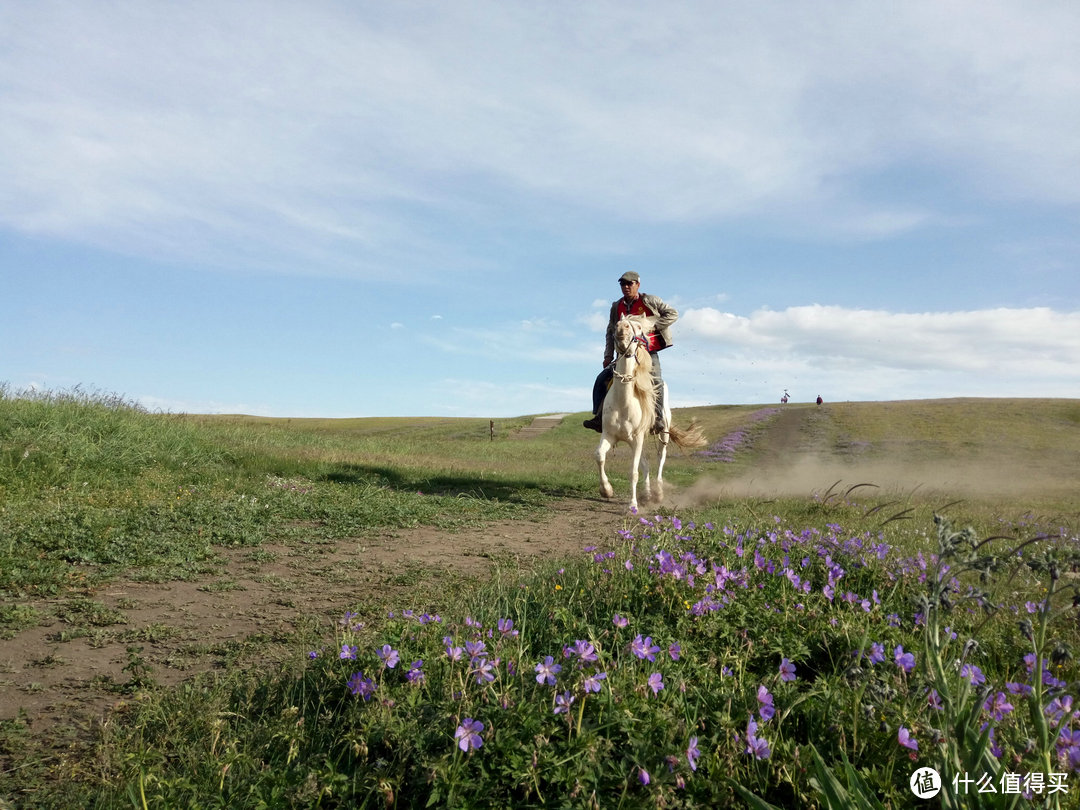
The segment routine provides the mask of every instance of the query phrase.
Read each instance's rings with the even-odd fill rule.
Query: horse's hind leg
[[[671,437],[672,414],[670,407],[667,386],[665,382],[662,387],[663,397],[663,424],[664,430],[658,435],[659,445],[655,486],[655,499],[656,503],[662,503],[664,498],[663,473],[668,447]]]
[[[612,446],[606,435],[603,435],[595,455],[598,466],[600,481],[600,491],[602,496],[606,498],[612,498],[614,494],[613,488],[606,474],[605,465],[606,457]]]

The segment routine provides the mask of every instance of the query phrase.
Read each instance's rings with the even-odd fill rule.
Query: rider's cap
[[[627,271],[619,278],[619,282],[640,283],[640,277],[638,273],[633,271]]]

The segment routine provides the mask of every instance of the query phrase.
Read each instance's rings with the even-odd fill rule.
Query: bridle
[[[625,348],[620,347],[618,353],[621,358],[628,360],[632,359],[636,361],[636,355],[637,349],[635,344],[639,345],[647,351],[648,349],[648,340],[643,333],[635,330],[635,333],[627,343]],[[635,375],[633,369],[628,373],[621,373],[613,367],[613,373],[614,377],[624,384],[628,384],[632,382]]]

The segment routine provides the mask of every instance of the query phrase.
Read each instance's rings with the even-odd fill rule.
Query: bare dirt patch
[[[382,611],[391,608],[438,609],[438,604],[418,605],[407,602],[421,591],[437,603],[440,584],[449,589],[490,575],[496,565],[526,569],[540,560],[580,554],[584,546],[611,539],[629,520],[624,503],[595,500],[562,500],[544,512],[542,519],[495,522],[475,530],[452,532],[428,528],[384,530],[366,537],[308,544],[266,544],[253,548],[221,550],[220,573],[197,582],[148,583],[118,580],[78,598],[97,608],[104,618],[89,622],[70,616],[71,597],[30,603],[45,618],[41,624],[0,642],[0,720],[23,719],[34,732],[83,727],[129,697],[122,688],[138,673],[130,668],[133,647],[138,660],[150,666],[155,682],[171,685],[213,668],[250,664],[253,647],[271,659],[296,655],[297,631],[316,625],[328,627],[347,610]]]

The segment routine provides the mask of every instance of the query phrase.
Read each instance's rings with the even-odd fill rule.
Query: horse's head
[[[616,323],[614,340],[618,353],[625,356],[636,353],[635,349],[647,349],[648,342],[645,335],[652,330],[654,325],[654,319],[643,315],[634,315],[632,316],[624,316]]]

